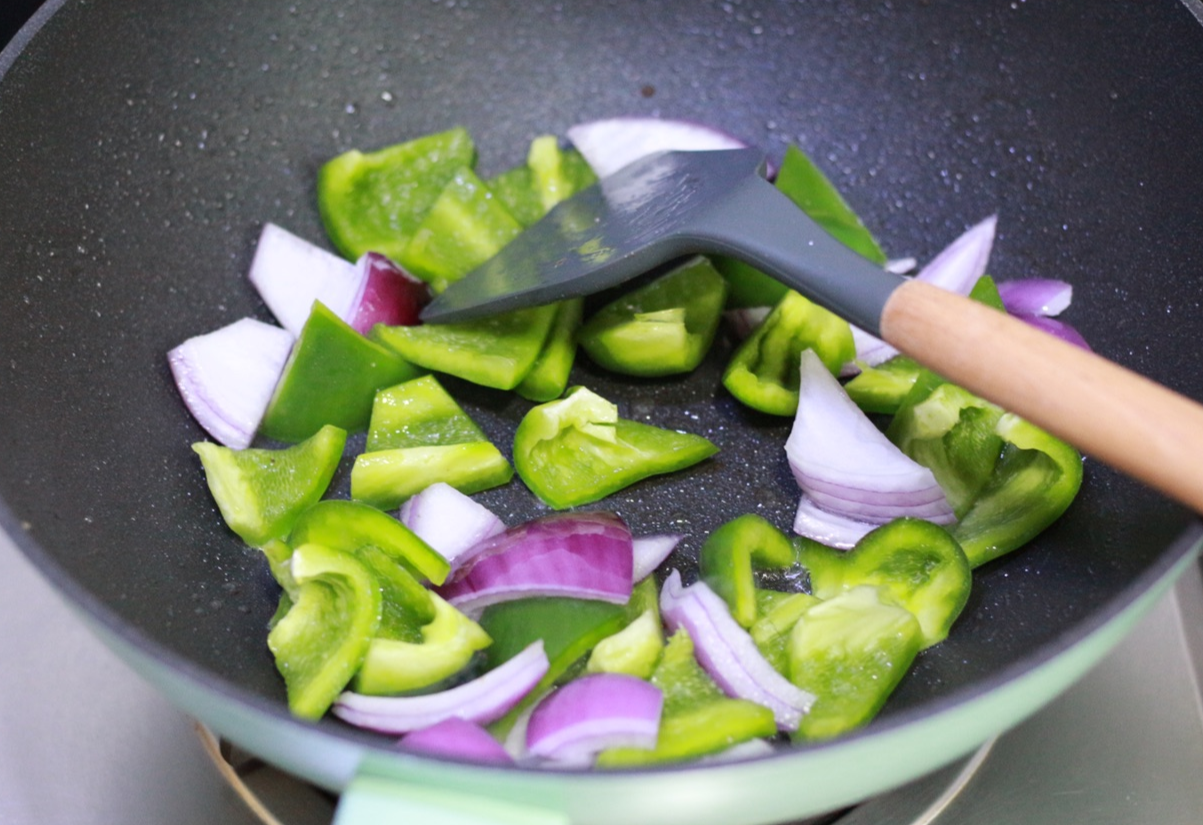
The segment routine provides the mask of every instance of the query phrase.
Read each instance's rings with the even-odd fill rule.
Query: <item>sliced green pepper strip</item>
[[[557,304],[555,318],[549,335],[534,365],[515,390],[521,396],[531,401],[544,402],[559,398],[566,391],[577,348],[577,333],[583,317],[583,298],[565,300]]]
[[[360,666],[381,618],[381,594],[376,579],[364,565],[350,554],[313,544],[305,544],[296,548],[291,557],[291,574],[298,587],[296,600],[269,633],[268,644],[286,684],[290,711],[303,718],[316,719],[323,715]]]
[[[1064,513],[1077,494],[1082,482],[1082,458],[1077,450],[1032,424],[1008,412],[999,419],[995,430],[1005,443],[992,477],[970,508],[953,529],[952,534],[961,544],[973,567],[977,567],[1027,543]]]
[[[514,466],[521,478],[538,497],[553,508],[563,509],[595,501],[650,476],[676,471],[692,465],[714,454],[718,449],[710,441],[700,436],[668,430],[619,418],[616,406],[583,387],[575,387],[564,398],[535,407],[526,414],[516,430],[514,442]]]
[[[491,639],[479,625],[435,594],[431,594],[435,617],[420,628],[420,642],[375,636],[368,647],[364,661],[354,680],[355,691],[365,694],[386,695],[418,690],[438,683],[465,669],[476,652],[490,645]]]
[[[314,434],[324,425],[331,424],[353,432],[365,429],[369,421],[374,394],[379,389],[416,377],[421,371],[398,354],[362,336],[318,301],[313,308],[291,353],[266,411],[260,430],[267,437],[286,442],[298,442]]]
[[[485,181],[486,184],[510,214],[524,227],[529,227],[542,218],[545,213],[540,193],[535,190],[532,170],[525,163],[509,169]]]
[[[892,415],[897,412],[904,399],[915,384],[923,369],[918,363],[906,356],[898,355],[876,366],[858,363],[861,371],[844,385],[849,396],[864,412]]]
[[[597,766],[614,767],[654,764],[687,760],[719,752],[738,743],[776,735],[776,724],[772,712],[764,706],[745,700],[728,698],[699,665],[694,656],[694,647],[687,631],[678,630],[669,640],[650,681],[662,690],[664,698],[660,728],[655,749],[618,747],[605,750],[598,757]]]
[[[486,440],[467,443],[384,450],[362,453],[356,458],[351,471],[351,498],[382,509],[392,509],[436,482],[444,482],[467,495],[506,484],[513,478],[514,469],[497,447]]]
[[[391,554],[373,545],[364,544],[351,551],[376,577],[382,593],[382,620],[374,637],[417,642],[421,637],[421,627],[436,619],[435,596]]]
[[[319,170],[317,184],[318,206],[329,237],[345,258],[356,260],[367,251],[375,251],[397,260],[420,222],[457,169],[475,163],[475,149],[470,135],[461,127],[364,154],[356,149],[330,160]]]
[[[809,572],[813,594],[822,599],[829,599],[854,588],[866,585],[883,588],[889,601],[911,612],[919,621],[924,649],[943,640],[968,600],[971,587],[971,571],[968,559],[958,542],[942,527],[920,519],[901,517],[867,533],[850,551],[841,552],[809,540],[799,540],[799,559]]]
[[[314,504],[299,517],[287,541],[293,548],[305,543],[314,543],[351,553],[366,545],[374,546],[402,564],[411,573],[436,585],[443,584],[450,570],[450,563],[398,520],[375,508],[363,503],[343,500],[326,500]]]
[[[192,445],[203,466],[208,486],[227,525],[249,545],[258,547],[272,540],[287,536],[299,514],[322,497],[341,459],[347,435],[345,430],[328,424],[304,441],[286,449],[276,450],[253,448],[235,450],[208,442],[199,442]]]
[[[439,292],[492,257],[522,231],[522,226],[471,169],[465,166],[455,171],[397,259],[400,264],[415,275],[431,284],[433,290]]]
[[[530,372],[542,352],[557,314],[556,304],[498,314],[475,322],[388,327],[379,325],[373,329],[372,337],[410,362],[428,369],[456,376],[484,386],[506,390],[514,389]]]
[[[817,597],[804,592],[786,593],[758,588],[756,595],[759,618],[749,627],[749,632],[757,648],[769,663],[779,672],[788,676],[789,670],[789,642],[792,629],[802,615],[811,607],[821,602]]]
[[[528,151],[527,164],[532,174],[532,187],[538,196],[544,214],[556,205],[596,181],[596,177],[579,152],[573,149],[565,150],[560,147],[557,136],[545,135],[533,139]]]
[[[855,345],[847,322],[796,292],[790,290],[732,355],[723,377],[723,384],[732,395],[747,406],[773,415],[791,416],[796,413],[799,395],[799,368],[801,352],[811,348],[833,374],[838,374],[842,366],[855,356]]]
[[[378,391],[374,399],[365,448],[367,452],[423,446],[455,444],[486,440],[485,434],[433,375],[427,375]]]
[[[918,621],[908,610],[881,602],[877,588],[865,586],[853,589],[812,607],[801,616],[790,634],[790,679],[799,687],[815,695],[816,700],[792,737],[797,741],[816,741],[830,739],[867,723],[880,709],[912,663],[920,647],[921,632]]]
[[[796,145],[789,145],[776,175],[775,185],[812,219],[838,240],[870,260],[884,265],[886,257],[875,240],[832,183]],[[783,297],[787,288],[778,281],[746,264],[727,258],[718,258],[715,263],[731,283],[731,305],[735,307],[772,306]]]
[[[727,292],[727,283],[706,257],[695,256],[669,272],[611,302],[598,311],[581,327],[578,337],[580,345],[596,363],[611,371],[640,376],[660,376],[690,372],[702,361],[712,343],[720,322]]]
[[[758,617],[754,570],[786,569],[796,560],[793,545],[787,536],[761,516],[750,513],[738,517],[724,524],[711,533],[702,545],[698,559],[701,578],[727,603],[733,617],[743,628],[750,628]]]

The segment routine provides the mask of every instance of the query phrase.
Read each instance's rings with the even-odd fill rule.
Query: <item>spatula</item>
[[[774,277],[957,384],[1033,422],[1091,455],[1203,513],[1203,406],[1129,370],[981,304],[924,283],[892,275],[834,240],[763,177],[764,157],[753,149],[663,153],[639,160],[562,203],[486,263],[446,289],[423,313],[423,321],[435,323],[463,321],[499,312],[590,294],[622,283],[672,259],[694,253],[717,253],[739,258]]]

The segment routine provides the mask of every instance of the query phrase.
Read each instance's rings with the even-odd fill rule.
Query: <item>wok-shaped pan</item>
[[[577,822],[772,822],[818,813],[860,800],[949,762],[1038,709],[1104,654],[1196,555],[1201,530],[1195,515],[1090,460],[1080,500],[1030,547],[978,570],[970,604],[948,641],[924,654],[877,721],[845,740],[734,764],[598,774],[488,768],[394,753],[390,742],[328,720],[313,725],[290,719],[264,637],[277,594],[263,561],[223,527],[188,444],[205,437],[177,399],[163,355],[178,342],[248,315],[270,318],[244,277],[260,225],[271,220],[317,242],[324,238],[312,195],[316,168],[348,147],[369,149],[462,123],[478,138],[481,169],[496,173],[521,159],[530,138],[599,116],[652,114],[705,121],[778,155],[791,140],[815,156],[892,254],[927,258],[968,224],[997,210],[1001,228],[990,270],[999,278],[1063,277],[1077,288],[1069,318],[1101,353],[1192,397],[1203,400],[1202,291],[1203,11],[1195,0],[1019,2],[596,2],[402,2],[95,0],[51,3],[0,57],[0,522],[107,641],[181,706],[243,746],[332,790],[356,783],[342,814],[348,820],[382,799],[403,809],[484,799],[485,816],[506,800],[531,822],[553,810]],[[710,435],[722,452],[689,474],[643,483],[611,501],[637,532],[678,528],[691,536],[672,561],[689,575],[699,537],[728,518],[755,509],[788,526],[794,495],[781,448],[788,423],[752,415],[718,389],[725,341],[699,372],[685,380],[651,383],[617,380],[581,362],[574,379],[621,403],[626,416]],[[469,411],[504,449],[525,404],[503,395],[453,384]],[[517,482],[481,497],[511,523],[540,511]],[[334,483],[346,494],[346,466]]]

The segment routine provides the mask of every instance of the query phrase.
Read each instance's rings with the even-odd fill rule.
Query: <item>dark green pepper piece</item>
[[[650,377],[686,373],[697,367],[711,346],[721,318],[727,292],[727,283],[705,256],[696,256],[671,271],[613,301],[598,311],[581,327],[578,337],[581,346],[595,362],[607,369],[618,373]]]
[[[917,618],[922,629],[924,649],[943,640],[967,602],[971,586],[971,572],[968,559],[957,541],[942,527],[920,519],[900,518],[872,530],[849,551],[842,552],[806,539],[799,539],[799,559],[810,575],[812,593],[821,599],[830,599],[843,592],[865,585],[883,588],[890,602],[905,608]]]
[[[855,345],[847,322],[796,292],[790,290],[732,355],[723,377],[723,384],[734,397],[749,407],[774,415],[791,416],[797,413],[800,357],[803,350],[812,349],[833,374],[838,374],[843,365],[855,357]]]
[[[332,424],[351,432],[363,430],[368,425],[374,395],[377,390],[415,377],[422,372],[395,352],[365,338],[319,302],[315,304],[287,361],[259,429],[267,437],[286,442],[298,442],[314,434],[324,425]]]
[[[372,337],[407,360],[428,369],[456,376],[480,385],[505,390],[514,389],[531,372],[544,348],[557,314],[557,305],[552,304],[492,316],[481,320],[458,323],[387,327],[379,325],[372,330]]]
[[[922,632],[915,617],[905,609],[881,602],[877,588],[867,586],[852,589],[811,607],[799,619],[790,634],[790,679],[799,687],[815,695],[816,700],[792,737],[796,741],[817,741],[829,739],[859,727],[873,718],[910,667],[919,649]]]
[[[699,553],[699,569],[701,577],[711,589],[726,601],[733,617],[743,628],[750,628],[757,618],[756,582],[753,569],[783,569],[792,565],[795,559],[795,551],[789,538],[764,518],[755,514],[744,514],[722,525],[708,536]]]
[[[564,398],[535,407],[524,416],[515,433],[513,455],[515,469],[526,484],[541,500],[556,509],[563,509],[596,501],[650,476],[676,471],[692,465],[714,454],[718,448],[701,436],[677,432],[619,418],[616,406],[583,387],[575,387]]]
[[[351,553],[364,546],[376,547],[398,562],[417,577],[438,585],[446,581],[451,566],[446,560],[397,519],[369,505],[357,502],[331,499],[315,503],[299,517],[287,541],[293,548],[305,543],[313,543]]]
[[[791,144],[786,150],[775,180],[776,186],[813,220],[850,248],[872,261],[884,264],[887,258],[874,239],[831,182],[797,146]],[[717,258],[716,265],[732,284],[730,305],[734,307],[772,306],[779,302],[788,290],[783,284],[747,264],[728,258]]]
[[[967,512],[952,529],[952,534],[961,544],[973,567],[977,567],[1027,543],[1063,514],[1076,496],[1082,481],[1082,457],[1076,449],[1018,416],[1006,413],[998,421],[995,430],[1005,443],[991,478]]]
[[[375,578],[365,565],[350,554],[314,544],[297,546],[290,559],[291,575],[297,586],[297,596],[285,615],[277,621],[268,636],[268,645],[285,680],[290,710],[296,715],[308,719],[320,718],[359,668],[381,619],[381,592]]]
[[[282,450],[252,448],[235,450],[208,442],[198,442],[191,446],[202,462],[208,486],[227,525],[249,545],[259,547],[272,540],[287,536],[299,514],[321,498],[326,490],[341,459],[347,435],[341,428],[326,425],[303,442]]]
[[[467,130],[457,128],[365,154],[357,150],[347,152],[326,163],[318,173],[317,188],[319,210],[329,236],[342,255],[355,261],[367,251],[375,251],[397,260],[422,219],[457,170],[475,163],[475,148]]]

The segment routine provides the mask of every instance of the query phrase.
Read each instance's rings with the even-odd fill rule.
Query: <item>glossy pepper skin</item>
[[[649,283],[635,289],[601,308],[581,328],[578,335],[580,345],[595,362],[612,372],[648,377],[687,373],[697,367],[709,350],[719,325],[727,293],[727,283],[706,257],[696,256]]]
[[[596,501],[650,476],[676,471],[692,465],[714,454],[718,447],[701,436],[677,432],[619,418],[616,406],[583,387],[576,387],[559,400],[536,406],[525,415],[515,432],[513,454],[515,469],[526,485],[544,502],[555,509],[563,509]]]
[[[795,562],[795,550],[789,538],[764,518],[755,514],[744,514],[724,524],[711,533],[703,544],[698,559],[701,578],[726,602],[734,619],[744,628],[750,628],[759,616],[754,569],[786,569]]]

